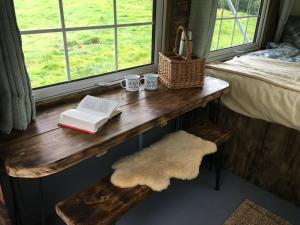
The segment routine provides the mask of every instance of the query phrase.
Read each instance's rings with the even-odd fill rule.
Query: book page
[[[104,114],[107,118],[111,118],[110,117],[113,112],[113,111],[117,109],[119,105],[117,102],[112,101],[101,98],[94,97],[89,95],[87,95],[80,103],[77,108],[77,109],[82,110],[87,112],[100,113]]]
[[[109,118],[110,119],[111,119],[116,116],[122,113],[121,109],[119,107],[115,109],[111,114]]]

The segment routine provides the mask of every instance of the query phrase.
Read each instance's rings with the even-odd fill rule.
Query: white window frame
[[[153,64],[118,71],[117,43],[115,40],[115,59],[116,71],[105,75],[94,76],[94,77],[71,81],[69,60],[68,59],[69,55],[68,51],[67,42],[66,31],[87,30],[109,28],[115,28],[115,37],[117,34],[117,27],[126,27],[148,25],[153,25],[153,22],[141,23],[117,24],[116,19],[116,0],[114,0],[114,25],[109,25],[82,27],[74,27],[66,28],[65,26],[63,8],[62,0],[58,0],[59,4],[60,13],[62,28],[56,29],[34,30],[22,31],[21,34],[31,34],[55,32],[62,32],[64,44],[66,63],[66,71],[69,82],[38,88],[33,90],[35,101],[40,101],[74,92],[88,89],[99,86],[109,86],[119,82],[125,75],[132,74],[142,74],[157,71],[158,59],[158,52],[162,50],[163,38],[163,33],[166,7],[166,0],[156,0],[155,19],[155,36],[153,53],[154,55]]]
[[[218,50],[210,51],[210,53],[207,61],[209,62],[225,60],[231,58],[251,52],[259,50],[261,48],[262,40],[263,35],[265,27],[267,15],[269,7],[270,0],[263,0],[263,2],[261,14],[257,30],[256,39],[254,43],[250,43],[232,47],[222,49]]]

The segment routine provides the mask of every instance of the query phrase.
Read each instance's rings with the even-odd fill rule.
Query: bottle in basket
[[[179,54],[180,56],[184,56],[186,50],[185,45],[186,47],[186,42],[185,44],[186,41],[184,33],[182,31],[180,45]],[[192,49],[192,31],[190,30],[188,30],[189,38],[189,40],[191,44],[191,53],[193,52]]]

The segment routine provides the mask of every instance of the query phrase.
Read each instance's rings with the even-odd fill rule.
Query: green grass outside
[[[71,79],[76,79],[114,71],[116,66],[115,61],[114,29],[110,28],[109,29],[76,31],[67,32]],[[63,45],[63,37],[61,33],[56,33],[46,34],[24,35],[22,37],[26,64],[32,83],[33,88],[61,82],[67,81],[64,50]],[[123,69],[131,67],[151,63],[152,26],[137,26],[135,27],[118,28],[118,68]],[[111,0],[103,0],[99,1],[91,0],[80,1],[76,0],[64,0],[63,2],[66,27],[102,25],[113,24],[113,5]],[[15,0],[16,13],[18,20],[18,24],[21,30],[56,28],[60,28],[61,26],[57,0]],[[152,0],[118,0],[117,14],[118,16],[118,23],[147,22],[152,21]],[[231,43],[234,20],[228,20],[222,23],[221,30],[221,34],[218,48],[230,47]],[[233,41],[233,45],[238,45],[243,43],[243,38],[236,26]],[[250,19],[248,25],[248,36],[253,39],[256,20]],[[212,49],[216,49],[217,35],[214,35]],[[218,20],[216,24],[215,34],[219,33]],[[246,18],[242,21],[244,28],[246,25]],[[224,13],[231,13],[225,10]]]

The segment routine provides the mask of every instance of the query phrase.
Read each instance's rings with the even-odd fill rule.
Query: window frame
[[[208,62],[224,60],[231,58],[251,52],[259,50],[261,47],[263,36],[264,31],[266,23],[266,18],[267,18],[270,0],[262,0],[261,14],[259,18],[259,22],[256,33],[256,38],[254,43],[250,43],[237,46],[211,51],[210,52],[208,58]]]
[[[56,28],[33,30],[28,30],[20,31],[21,35],[32,34],[51,33],[60,32],[63,36],[65,58],[66,70],[66,76],[68,80],[64,82],[35,88],[33,90],[35,101],[41,101],[61,95],[93,88],[98,86],[100,88],[104,86],[109,86],[118,83],[123,79],[125,75],[132,74],[142,74],[156,71],[158,62],[158,52],[162,50],[163,40],[163,31],[165,15],[165,0],[154,0],[153,9],[153,22],[148,22],[121,24],[117,24],[116,5],[116,0],[114,0],[114,25],[85,26],[73,27],[66,27],[65,24],[63,9],[63,4],[62,0],[58,0],[61,23],[61,28]],[[121,27],[146,26],[144,25],[152,25],[153,29],[152,36],[152,59],[150,64],[135,67],[121,70],[118,70],[118,62],[117,41],[115,41],[115,71],[109,73],[94,75],[84,78],[73,80],[71,80],[70,65],[66,31],[91,30],[96,30],[108,28],[114,28],[114,34],[116,38],[118,28]]]

